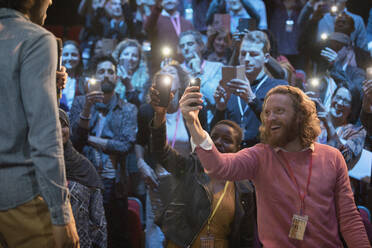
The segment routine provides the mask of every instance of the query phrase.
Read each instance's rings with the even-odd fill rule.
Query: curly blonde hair
[[[263,110],[260,115],[262,124],[259,126],[261,142],[267,143],[268,139],[267,134],[265,131],[264,114],[264,110],[268,99],[271,95],[278,94],[288,95],[292,99],[293,105],[292,105],[296,114],[296,116],[299,121],[299,136],[302,147],[309,147],[317,138],[321,131],[320,126],[320,122],[317,116],[316,107],[314,102],[300,89],[296,87],[290,86],[277,86],[269,91],[264,99]]]

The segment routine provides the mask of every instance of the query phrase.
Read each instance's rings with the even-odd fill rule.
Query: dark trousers
[[[129,248],[130,246],[127,228],[128,208],[128,197],[117,197],[116,190],[115,179],[107,179],[103,178],[104,190],[103,199],[105,212],[107,223],[107,230],[108,238],[107,236],[108,244],[108,248]]]

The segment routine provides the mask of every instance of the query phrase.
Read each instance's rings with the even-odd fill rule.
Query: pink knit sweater
[[[309,149],[299,152],[274,151],[269,145],[259,144],[251,148],[245,149],[236,154],[220,154],[213,144],[212,150],[206,151],[199,147],[196,150],[199,158],[205,168],[211,176],[234,181],[245,179],[250,179],[255,183],[257,200],[259,237],[265,248],[290,247],[342,247],[339,234],[339,230],[350,248],[370,247],[366,232],[359,213],[355,205],[349,180],[347,168],[343,157],[339,151],[329,146],[315,143],[313,151]],[[300,202],[296,185],[292,182],[288,173],[278,157],[285,156],[294,173],[301,190],[305,189],[308,172],[309,160],[312,153],[313,159],[312,174],[308,194],[305,199],[305,208],[304,213],[309,219],[303,241],[292,240],[288,236],[293,214],[299,214]]]

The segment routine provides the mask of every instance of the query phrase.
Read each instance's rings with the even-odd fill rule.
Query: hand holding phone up
[[[96,103],[101,102],[102,104],[104,96],[101,87],[101,82],[100,82],[93,78],[86,78],[86,95],[85,108],[88,112],[86,113],[89,114],[90,112],[90,108]]]
[[[256,97],[254,93],[251,88],[249,80],[246,78],[245,73],[245,67],[243,66],[224,66],[222,69],[222,79],[220,83],[220,84],[224,89],[230,93],[240,97],[245,101],[248,103]]]

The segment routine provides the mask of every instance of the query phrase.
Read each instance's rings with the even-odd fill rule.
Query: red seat
[[[141,220],[142,214],[142,205],[140,201],[137,198],[133,197],[128,197],[128,228],[130,236],[131,247],[134,248],[139,248],[143,247],[144,243],[144,235],[143,233]]]
[[[48,25],[44,26],[46,29],[53,33],[56,37],[61,38],[65,37],[64,36],[64,27],[61,25]]]
[[[69,40],[73,40],[79,42],[79,35],[83,27],[80,25],[75,25],[77,26],[72,26],[68,28],[67,39]]]

